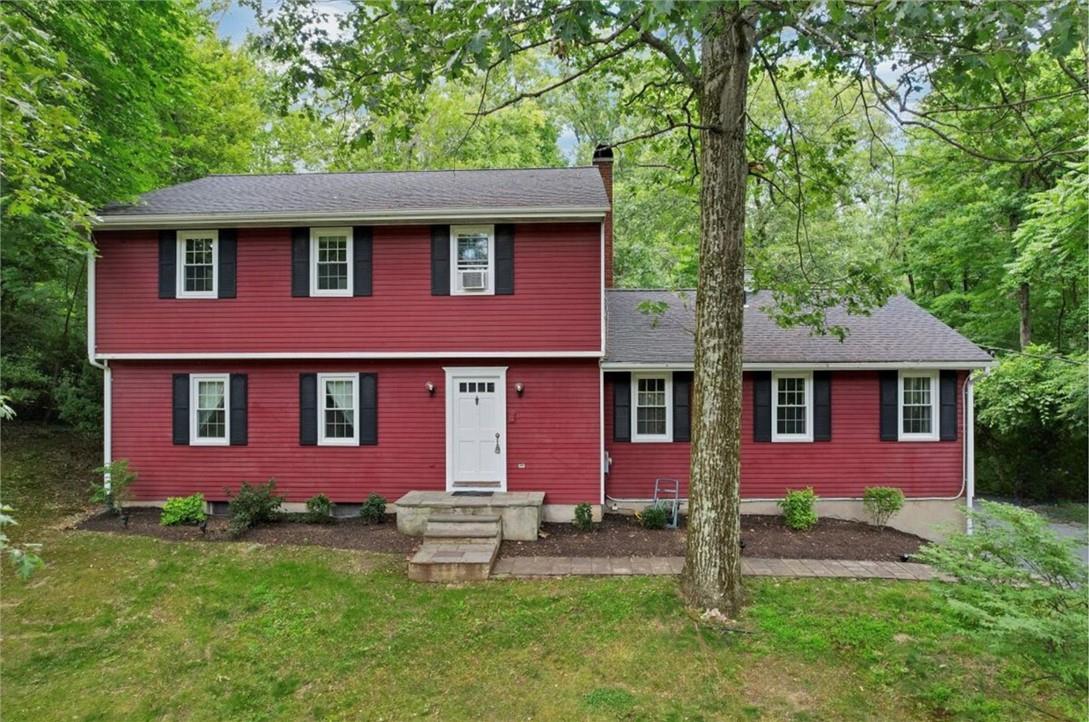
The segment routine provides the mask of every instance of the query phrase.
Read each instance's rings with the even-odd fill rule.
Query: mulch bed
[[[891,529],[881,529],[859,522],[823,518],[808,532],[797,532],[786,528],[779,516],[745,515],[741,520],[744,557],[763,558],[832,559],[887,561],[900,561],[902,556],[915,553],[925,540],[919,537]],[[582,532],[567,524],[544,524],[543,530],[548,536],[533,542],[503,541],[500,556],[683,556],[685,552],[685,529],[665,530],[645,530],[632,516],[608,515],[590,532]]]
[[[193,526],[164,527],[159,524],[160,509],[155,508],[131,508],[127,529],[113,514],[103,513],[89,518],[77,525],[78,529],[148,536],[174,541],[242,541],[266,544],[308,545],[408,555],[415,551],[422,540],[398,533],[393,518],[382,524],[368,525],[355,518],[341,519],[335,524],[312,524],[293,520],[261,525],[246,532],[238,539],[232,539],[227,531],[227,516],[209,517],[206,533]],[[787,529],[779,516],[746,515],[742,517],[743,556],[766,558],[833,559],[886,561],[899,561],[902,556],[915,553],[925,541],[919,537],[890,529],[883,530],[858,522],[822,518],[811,531],[797,532]],[[569,524],[545,523],[542,530],[548,535],[533,542],[503,541],[500,556],[650,557],[657,556],[684,556],[684,530],[645,530],[631,516],[607,515],[591,532],[582,532]]]

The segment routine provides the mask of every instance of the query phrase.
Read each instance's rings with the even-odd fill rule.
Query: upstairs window
[[[672,439],[671,420],[672,399],[671,377],[667,374],[647,374],[632,376],[632,404],[634,411],[632,422],[632,441],[668,441]]]
[[[358,374],[320,374],[318,378],[318,391],[321,399],[319,409],[319,445],[358,445],[358,393],[357,388]]]
[[[774,400],[772,406],[772,441],[812,441],[812,376],[808,373],[775,373],[773,377]]]
[[[899,439],[906,441],[918,440],[923,441],[938,440],[938,429],[936,421],[938,417],[937,371],[905,371],[900,373],[899,396],[900,403],[899,414]]]
[[[229,441],[229,376],[225,374],[192,375],[190,379],[190,387],[192,395],[190,402],[190,443],[194,445],[227,445]]]
[[[178,273],[177,285],[179,298],[217,298],[218,282],[218,230],[204,230],[202,231],[179,231],[177,247],[178,259],[177,265]]]
[[[348,228],[311,228],[311,296],[352,296],[352,230]]]
[[[451,226],[451,257],[454,261],[451,265],[451,292],[456,295],[487,294],[494,294],[494,226]]]

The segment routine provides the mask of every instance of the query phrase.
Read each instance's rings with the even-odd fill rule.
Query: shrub
[[[637,516],[642,526],[647,529],[664,529],[668,523],[669,515],[664,507],[660,505],[652,505],[647,507],[641,512]]]
[[[111,510],[120,514],[124,503],[129,499],[131,486],[139,477],[128,468],[128,461],[124,459],[119,459],[94,470],[101,477],[91,485],[91,499],[93,503],[103,503]],[[110,478],[107,486],[106,476]]]
[[[168,498],[162,510],[160,521],[161,525],[199,524],[206,519],[205,506],[205,500],[202,493],[196,493],[185,497],[172,497]]]
[[[818,518],[814,508],[817,497],[811,486],[801,490],[788,490],[784,498],[777,503],[783,511],[784,520],[788,528],[795,530],[804,531],[809,529],[816,524]]]
[[[587,531],[592,528],[592,506],[588,503],[583,502],[576,506],[574,512],[574,526],[580,530]]]
[[[864,491],[863,500],[864,506],[872,518],[875,525],[884,528],[893,515],[900,511],[904,504],[905,498],[903,491],[895,487],[867,487]]]
[[[275,494],[275,480],[271,479],[264,484],[252,485],[244,481],[236,494],[232,496],[228,489],[230,518],[229,529],[232,535],[237,536],[258,523],[275,519],[278,511],[284,499]]]
[[[306,501],[306,519],[312,523],[330,523],[335,522],[334,511],[336,505],[324,494],[319,494],[312,497]]]
[[[1046,677],[1070,686],[1084,695],[1089,683],[1084,655],[1089,642],[1089,598],[1086,594],[1087,568],[1074,552],[1078,540],[1061,538],[1052,531],[1044,518],[1028,509],[982,500],[978,511],[967,512],[973,526],[972,534],[956,533],[942,543],[925,545],[916,557],[955,578],[958,583],[937,585],[938,591],[967,628],[987,643],[998,656],[1019,656]]]
[[[359,515],[365,523],[381,523],[385,518],[385,513],[387,502],[384,497],[372,492],[361,506]]]

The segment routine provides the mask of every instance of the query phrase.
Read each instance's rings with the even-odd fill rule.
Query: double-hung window
[[[311,229],[310,261],[311,271],[311,296],[351,296],[353,287],[352,271],[353,257],[352,229],[347,227],[339,228],[328,228],[316,227]]]
[[[229,445],[229,374],[197,374],[190,376],[190,444],[195,445]]]
[[[494,226],[451,226],[451,293],[457,295],[488,295],[494,293],[494,265],[495,249]]]
[[[773,373],[772,434],[772,441],[780,442],[799,441],[813,441],[813,433],[812,374],[808,372],[802,373]]]
[[[318,426],[319,432],[318,443],[322,445],[358,445],[359,441],[358,419],[359,403],[357,374],[318,374],[319,413]]]
[[[938,418],[938,404],[937,371],[901,371],[899,378],[899,439],[903,441],[933,441],[939,439]]]
[[[177,263],[177,294],[179,298],[217,298],[218,282],[218,230],[186,230],[178,232],[177,252],[178,256]]]
[[[633,442],[664,441],[672,441],[672,374],[633,374],[631,387],[632,397],[632,431],[631,438]]]

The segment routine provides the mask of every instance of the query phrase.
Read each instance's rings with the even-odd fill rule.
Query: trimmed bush
[[[664,529],[668,523],[669,515],[667,511],[663,506],[657,505],[652,505],[647,507],[641,512],[637,516],[642,526],[647,529]]]
[[[574,526],[583,531],[589,531],[592,527],[592,506],[588,503],[583,502],[576,506],[574,512]]]
[[[874,526],[885,527],[892,516],[902,509],[905,501],[905,495],[901,489],[894,487],[868,487],[864,489],[863,504],[873,520]]]
[[[275,478],[263,484],[252,485],[244,481],[236,494],[232,496],[228,489],[230,519],[229,528],[232,535],[237,536],[259,523],[274,520],[284,499],[275,494]]]
[[[814,507],[818,498],[811,486],[801,490],[788,490],[784,498],[777,503],[782,510],[785,523],[791,530],[806,531],[815,525],[818,519]]]
[[[196,525],[204,521],[206,517],[205,508],[205,500],[202,493],[197,493],[184,497],[169,497],[163,506],[159,524],[164,526],[181,525]]]
[[[336,505],[325,494],[319,494],[312,497],[306,501],[306,520],[312,523],[331,523],[335,522],[334,511]]]
[[[359,515],[366,524],[379,523],[384,522],[387,503],[385,498],[375,493],[371,493],[366,500],[361,506]]]

